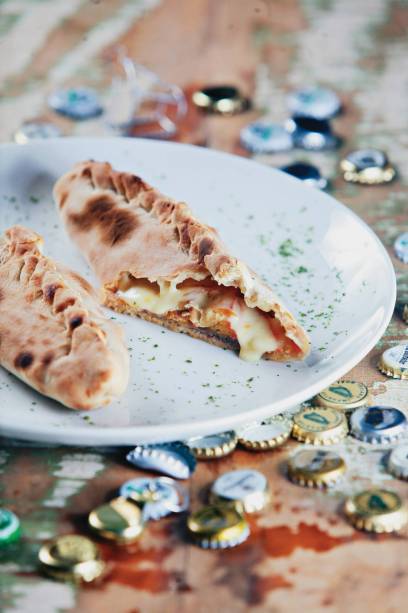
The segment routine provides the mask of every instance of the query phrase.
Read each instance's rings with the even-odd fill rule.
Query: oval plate
[[[218,229],[231,251],[260,273],[277,291],[310,333],[313,349],[306,362],[286,364],[269,362],[246,363],[232,353],[144,321],[110,312],[125,328],[131,355],[131,379],[126,394],[111,405],[88,413],[69,410],[33,391],[4,370],[0,369],[0,430],[3,435],[45,442],[92,445],[125,445],[181,439],[236,428],[240,425],[277,413],[312,396],[344,374],[364,357],[383,333],[391,317],[395,300],[395,275],[386,251],[374,233],[352,212],[329,196],[277,170],[234,156],[191,146],[142,140],[113,138],[109,139],[60,139],[27,144],[1,146],[1,231],[15,223],[26,224],[44,236],[46,253],[85,275],[92,283],[96,282],[81,255],[65,234],[52,201],[52,186],[56,179],[76,162],[87,159],[108,160],[115,168],[137,173],[171,197],[189,202],[196,216]]]

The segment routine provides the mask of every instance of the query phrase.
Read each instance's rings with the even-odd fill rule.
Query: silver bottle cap
[[[329,119],[338,114],[341,108],[341,103],[339,97],[331,90],[321,87],[309,87],[293,92],[288,97],[288,107],[293,115],[303,115],[319,119]]]
[[[387,467],[390,473],[397,477],[401,479],[408,480],[408,444],[404,444],[397,447],[393,449],[388,458]]]
[[[178,479],[185,479],[189,477],[195,469],[196,463],[194,456],[188,447],[184,444],[180,442],[169,443],[148,445],[143,446],[139,445],[127,454],[126,458],[132,464],[137,467],[162,473]]]
[[[370,443],[387,444],[395,441],[402,437],[407,431],[407,419],[402,411],[392,407],[382,406],[374,406],[370,407],[361,407],[353,412],[350,419],[351,431],[354,436],[359,439]]]
[[[267,504],[270,494],[267,480],[263,474],[256,470],[252,469],[240,469],[225,473],[218,478],[213,484],[211,490],[212,499],[220,502],[224,501],[229,502],[237,502],[242,504],[245,512],[250,513],[259,511]]]
[[[39,140],[62,137],[62,133],[58,126],[50,122],[42,121],[28,121],[23,123],[20,127],[14,134],[14,139],[17,144],[25,144],[33,140]]]
[[[292,137],[283,126],[266,121],[259,120],[251,123],[244,127],[240,133],[240,141],[243,147],[251,152],[263,154],[285,151],[292,149],[293,145]]]
[[[119,495],[138,503],[142,508],[144,521],[152,520],[157,520],[172,513],[179,513],[187,509],[189,504],[189,497],[187,491],[183,486],[172,479],[166,477],[152,478],[142,478],[144,477],[130,480],[124,483],[119,490]]]

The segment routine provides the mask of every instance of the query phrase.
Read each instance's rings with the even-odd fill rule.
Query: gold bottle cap
[[[120,496],[98,507],[91,512],[88,517],[88,522],[91,528],[101,536],[107,539],[113,540],[119,544],[124,544],[131,543],[137,540],[143,529],[144,524],[142,510],[135,504]]]
[[[239,505],[224,503],[218,503],[205,506],[198,511],[190,515],[187,520],[187,527],[190,534],[196,543],[203,548],[216,549],[226,548],[235,546],[243,542],[249,535],[249,527],[247,522],[242,513],[242,505],[240,510]]]
[[[315,405],[337,409],[346,411],[350,411],[362,406],[366,406],[371,400],[368,388],[362,383],[349,380],[339,380],[323,390],[312,399]]]
[[[346,181],[356,183],[372,185],[386,183],[392,181],[396,174],[395,168],[390,164],[386,155],[382,150],[371,149],[365,150],[357,150],[350,153],[340,162],[340,167],[343,172],[343,176]]]
[[[96,545],[88,538],[78,535],[72,534],[59,537],[43,545],[39,552],[39,559],[41,566],[45,573],[57,579],[66,580],[90,582],[101,576],[105,569],[105,563],[101,560],[99,551]]]
[[[206,112],[211,113],[225,115],[232,115],[246,110],[249,106],[249,102],[240,92],[236,87],[227,85],[221,85],[217,86],[208,86],[194,92],[192,96],[192,100],[195,105]]]
[[[374,489],[366,490],[346,500],[344,510],[346,515],[349,520],[356,528],[377,533],[398,531],[408,522],[408,510],[406,506],[402,501],[398,494],[389,490],[372,488]]]
[[[237,435],[233,430],[221,433],[189,439],[186,443],[194,455],[199,460],[208,460],[220,458],[230,454],[235,448],[237,444]]]
[[[211,490],[211,502],[222,503],[228,502],[232,503],[236,502],[241,503],[245,512],[250,513],[258,512],[265,507],[270,498],[270,493],[267,480],[263,474],[256,470],[252,469],[240,469],[225,473],[218,478],[213,484]]]
[[[238,435],[238,441],[240,445],[252,451],[261,451],[273,449],[283,444],[289,438],[292,428],[292,421],[288,419],[277,419],[266,423],[257,423],[249,425],[241,430]]]
[[[377,366],[381,372],[389,377],[401,379],[408,379],[408,344],[400,344],[386,350],[382,355]]]
[[[344,413],[333,408],[312,406],[303,408],[292,417],[294,422],[292,432],[292,436],[299,441],[315,445],[323,445],[334,444],[346,437],[348,430],[347,420]]]
[[[313,449],[300,449],[287,461],[287,469],[290,480],[300,485],[308,487],[329,487],[339,480],[345,472],[346,466],[344,461],[338,454],[328,450],[322,449],[317,450]]]

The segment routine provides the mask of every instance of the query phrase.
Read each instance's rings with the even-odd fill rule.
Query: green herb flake
[[[292,240],[293,239],[287,239],[281,243],[278,249],[278,252],[281,257],[293,257],[294,255],[304,253],[299,248],[295,246]]]

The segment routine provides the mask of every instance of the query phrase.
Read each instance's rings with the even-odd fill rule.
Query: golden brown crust
[[[89,409],[109,403],[114,396],[124,392],[128,375],[128,357],[121,328],[106,318],[99,308],[95,292],[85,279],[42,255],[39,248],[43,240],[37,233],[20,226],[12,226],[0,239],[0,288],[2,299],[0,303],[0,364],[38,391],[57,400],[69,407],[77,409]]]
[[[115,292],[120,274],[127,271],[138,279],[143,278],[153,282],[161,279],[179,283],[188,278],[201,279],[211,276],[218,284],[239,289],[249,307],[257,308],[266,313],[273,312],[284,328],[286,336],[299,348],[299,357],[304,357],[309,352],[309,342],[306,334],[275,294],[260,278],[241,261],[230,255],[214,229],[202,223],[194,217],[187,205],[164,196],[135,175],[114,171],[109,163],[88,161],[79,164],[71,171],[59,179],[54,188],[54,196],[69,233],[86,256],[107,291]],[[278,359],[274,351],[272,359]]]

